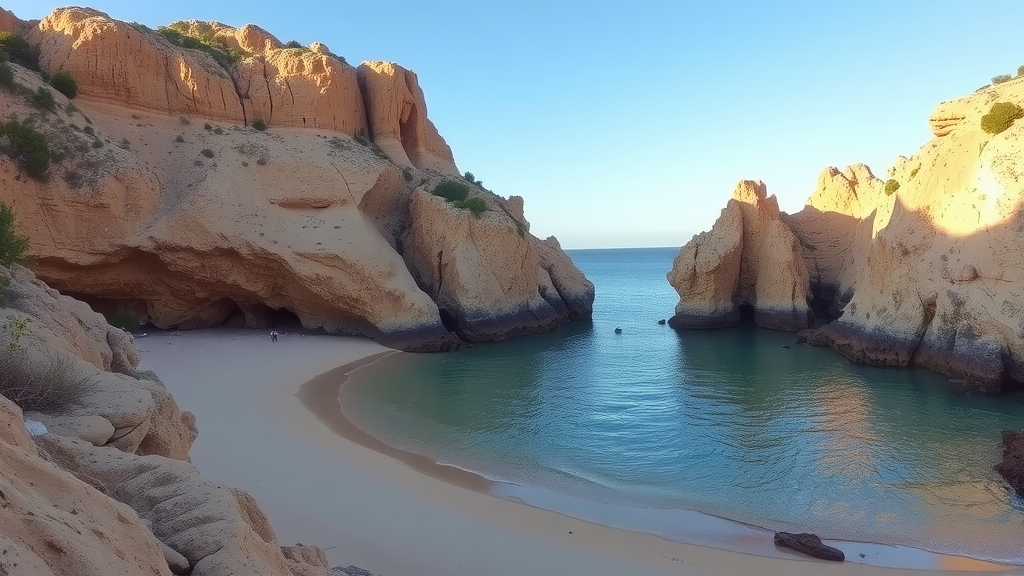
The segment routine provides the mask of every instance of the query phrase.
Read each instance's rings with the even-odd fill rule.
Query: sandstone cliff
[[[732,200],[711,232],[698,235],[681,252],[668,278],[681,294],[675,326],[716,325],[739,305],[760,306],[741,279],[784,266],[795,283],[776,292],[793,295],[794,303],[808,295],[822,321],[835,320],[804,336],[814,343],[829,345],[855,361],[888,366],[920,365],[953,376],[969,388],[997,392],[1011,382],[1024,383],[1024,285],[1021,273],[1024,268],[1024,121],[1018,120],[999,133],[983,131],[982,118],[998,101],[1024,105],[1024,79],[1019,78],[937,106],[929,121],[935,137],[912,156],[898,158],[884,183],[862,165],[824,171],[804,210],[792,215],[782,214],[771,222],[778,240],[736,264],[736,252],[745,254],[751,238],[736,231],[741,215],[764,212],[762,195]],[[744,232],[750,218],[742,218]]]
[[[762,182],[742,181],[710,233],[700,234],[684,246],[667,277],[682,299],[669,323],[676,328],[710,328],[734,325],[740,321],[740,307],[751,306],[756,323],[767,328],[790,330],[807,328],[810,318],[808,276],[806,266],[798,254],[799,242],[787,225],[783,222],[775,196],[767,196],[766,186]]]
[[[317,547],[281,547],[263,513],[247,493],[214,485],[188,462],[188,452],[197,434],[194,416],[181,411],[154,374],[137,372],[138,355],[127,333],[110,326],[83,303],[53,291],[24,268],[0,269],[0,425],[0,573],[27,576],[78,574],[200,575],[247,574],[267,576],[328,576],[326,557]],[[30,438],[24,418],[44,422],[48,433]],[[24,413],[19,405],[35,411]]]
[[[19,231],[31,238],[36,273],[53,287],[84,300],[102,312],[125,311],[159,328],[196,328],[226,324],[259,328],[286,323],[333,333],[365,335],[404,350],[449,350],[459,345],[455,332],[470,340],[489,340],[546,329],[564,321],[589,317],[593,288],[555,244],[544,245],[528,234],[452,236],[447,228],[455,218],[471,229],[529,229],[524,219],[504,209],[511,202],[477,187],[492,210],[470,223],[466,210],[417,210],[414,190],[430,190],[445,179],[458,178],[451,151],[430,121],[415,74],[391,63],[370,62],[354,68],[320,44],[290,49],[261,28],[192,21],[175,24],[170,37],[86,8],[63,8],[36,23],[0,22],[23,31],[39,50],[41,68],[48,73],[66,72],[76,79],[80,95],[72,103],[55,92],[56,109],[42,112],[21,94],[0,90],[0,117],[32,118],[48,140],[54,159],[44,179],[29,178],[15,160],[0,155],[0,200],[16,209]],[[465,278],[484,278],[499,270],[497,283],[470,281],[438,290],[432,287],[419,238],[443,238],[467,260],[456,263]],[[31,91],[48,90],[39,75],[13,65],[16,83]],[[183,48],[168,40],[183,36],[215,47],[214,52]],[[269,125],[267,132],[250,127],[256,119]],[[487,329],[455,328],[482,324],[486,316]]]

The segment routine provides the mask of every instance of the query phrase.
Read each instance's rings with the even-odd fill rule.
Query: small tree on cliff
[[[14,211],[7,205],[0,202],[0,265],[8,267],[15,263],[24,264],[28,262],[26,255],[30,245],[28,238],[18,235],[14,229]]]

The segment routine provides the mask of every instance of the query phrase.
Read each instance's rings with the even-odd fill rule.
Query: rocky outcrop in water
[[[796,534],[784,532],[779,532],[774,535],[774,542],[777,546],[789,548],[806,555],[816,558],[824,560],[841,562],[845,560],[845,554],[839,549],[825,545],[817,535],[806,533],[802,533]]]
[[[1024,497],[1024,430],[1020,431],[1004,431],[1002,439],[1003,449],[1002,459],[995,469],[1021,497]]]
[[[669,324],[676,328],[714,328],[735,325],[740,321],[740,307],[748,306],[753,309],[755,322],[764,327],[785,330],[798,330],[808,327],[810,319],[808,276],[804,261],[798,256],[799,244],[797,238],[783,221],[775,197],[768,196],[763,182],[741,181],[711,232],[697,235],[680,251],[667,278],[680,295],[680,302]]]
[[[391,347],[414,351],[452,350],[460,345],[456,333],[473,342],[550,329],[562,322],[589,317],[594,291],[554,241],[541,242],[529,234],[520,199],[504,199],[476,186],[473,190],[491,209],[477,218],[428,194],[438,182],[459,178],[450,149],[428,119],[424,97],[414,73],[390,62],[369,62],[354,68],[320,44],[291,49],[261,28],[191,21],[174,24],[174,33],[214,47],[218,60],[203,50],[182,48],[144,26],[121,22],[88,8],[62,8],[35,24],[12,20],[0,25],[20,29],[39,50],[42,70],[69,73],[78,82],[79,96],[72,103],[54,91],[55,109],[42,112],[23,97],[0,98],[0,116],[36,117],[54,157],[44,179],[31,179],[14,159],[0,155],[0,201],[15,207],[19,232],[30,238],[38,276],[52,286],[85,301],[105,314],[126,313],[161,329],[185,329],[224,325],[264,328],[289,322],[307,329],[370,336]],[[30,90],[49,90],[39,75],[13,64],[16,82]],[[466,234],[458,237],[442,227],[457,223]],[[430,282],[442,276],[461,281],[435,285]],[[270,126],[263,132],[251,128],[256,119]],[[445,254],[443,266],[437,264],[436,248]]]
[[[772,220],[780,238],[756,253],[756,261],[769,269],[788,267],[786,276],[794,279],[792,285],[773,283],[783,297],[792,294],[794,315],[801,295],[806,295],[822,321],[829,321],[809,340],[832,347],[855,361],[882,366],[924,366],[956,378],[968,389],[989,392],[1002,391],[1009,381],[1024,382],[1024,277],[1024,171],[1024,122],[1018,120],[999,133],[985,132],[980,120],[998,101],[1024,105],[1024,79],[1016,79],[939,106],[930,121],[936,137],[912,156],[896,160],[884,182],[863,165],[824,170],[804,210]],[[682,296],[673,326],[681,328],[716,324],[707,318],[735,317],[734,307],[750,304],[758,313],[760,299],[741,282],[757,267],[742,258],[737,273],[734,253],[746,251],[751,237],[739,237],[736,203],[749,214],[764,214],[764,196],[746,194],[746,201],[734,196],[711,232],[696,236],[681,252],[668,278]],[[774,327],[800,329],[798,322],[781,322]],[[792,262],[802,260],[806,276]],[[744,231],[751,218],[743,217]]]

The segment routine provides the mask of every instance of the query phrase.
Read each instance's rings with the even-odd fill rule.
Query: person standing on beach
[[[270,334],[272,343],[273,342],[277,342],[278,340],[278,335],[276,330],[272,330]]]

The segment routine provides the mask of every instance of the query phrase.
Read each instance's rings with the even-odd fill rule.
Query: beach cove
[[[628,571],[652,575],[784,574],[920,574],[920,571],[858,565],[851,562],[837,565],[799,558],[774,558],[675,542],[654,536],[599,525],[496,497],[415,471],[401,461],[340,437],[305,407],[300,396],[303,385],[341,366],[389,351],[373,342],[351,338],[283,335],[276,345],[262,332],[218,330],[153,334],[136,342],[143,356],[141,368],[161,371],[162,379],[184,408],[194,410],[202,426],[191,457],[211,480],[241,486],[258,499],[282,540],[324,546],[331,561],[341,559],[389,576],[469,574],[510,575],[540,570],[552,574],[614,575]],[[938,567],[951,573],[976,572],[986,567],[968,559],[945,556]],[[750,551],[763,553],[770,545],[749,541]],[[327,397],[324,410],[334,409]]]

